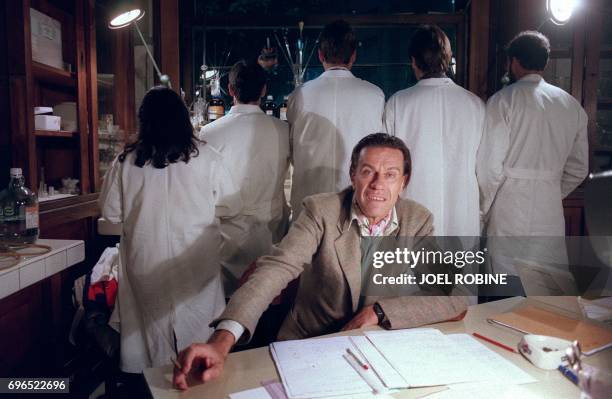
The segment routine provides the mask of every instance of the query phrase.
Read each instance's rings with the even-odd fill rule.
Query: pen
[[[361,367],[365,370],[368,370],[369,367],[368,366],[366,363],[362,362],[360,358],[349,348],[346,349],[346,350],[348,354],[352,356],[356,361],[359,365]]]
[[[578,378],[577,376],[572,370],[565,366],[559,364],[558,369],[565,377],[566,377],[575,384],[577,385],[578,383]]]
[[[515,349],[489,338],[482,335],[474,332],[472,335],[485,341],[497,346],[514,353],[518,353],[519,352]]]
[[[177,360],[175,360],[172,356],[170,359],[173,364],[178,370],[182,370],[182,366],[179,364]]]
[[[363,363],[356,358],[354,354],[348,356],[343,354],[344,359],[348,362],[361,377],[372,390],[375,394],[384,392],[384,388],[378,380],[374,373],[363,367]]]

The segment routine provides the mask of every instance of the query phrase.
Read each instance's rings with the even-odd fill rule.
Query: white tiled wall
[[[19,278],[19,269],[14,271],[10,272],[0,276],[0,298],[3,298],[12,294],[20,289]]]
[[[45,266],[46,268],[45,277],[48,277],[61,271],[66,267],[67,262],[66,251],[61,252],[50,256],[45,259]]]
[[[83,241],[67,240],[40,240],[40,244],[49,245],[52,247],[51,253],[33,258],[26,259],[19,264],[7,270],[1,271],[0,278],[0,299],[4,298],[26,287],[38,282],[63,270],[75,264],[82,262],[85,258],[85,250]]]
[[[37,282],[41,280],[45,277],[45,263],[44,258],[43,260],[37,261],[25,266],[19,270],[19,287],[24,288]]]

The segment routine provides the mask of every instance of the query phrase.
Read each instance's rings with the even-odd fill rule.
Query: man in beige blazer
[[[187,389],[186,376],[192,368],[205,370],[196,377],[206,382],[222,374],[224,360],[235,343],[249,340],[261,315],[273,300],[290,281],[300,276],[300,283],[295,302],[279,331],[278,340],[307,338],[323,334],[375,325],[393,329],[414,327],[461,317],[467,309],[467,302],[461,297],[414,296],[398,297],[360,297],[361,285],[361,259],[360,238],[364,236],[427,236],[432,234],[432,215],[427,209],[413,201],[399,199],[399,195],[408,183],[411,169],[410,153],[401,139],[382,133],[365,136],[354,148],[351,158],[350,172],[352,187],[338,193],[321,194],[308,197],[303,202],[304,208],[284,239],[274,247],[271,254],[257,260],[257,269],[245,284],[235,292],[225,310],[211,325],[216,327],[216,331],[206,344],[195,343],[180,353],[178,361],[182,367],[174,369],[174,385],[181,389]]]

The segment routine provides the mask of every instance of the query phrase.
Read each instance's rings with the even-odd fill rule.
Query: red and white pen
[[[492,339],[484,336],[475,332],[471,334],[485,341],[497,346],[514,353],[519,353],[517,350],[511,347],[499,342]]]
[[[357,356],[351,349],[347,348],[346,351],[348,355],[343,354],[343,356],[347,361],[353,368],[370,387],[375,394],[379,393],[383,393],[385,389],[382,383],[370,367]]]
[[[365,370],[369,370],[369,366],[365,363],[349,348],[346,349],[346,350],[349,355],[352,356],[359,365],[361,367]]]

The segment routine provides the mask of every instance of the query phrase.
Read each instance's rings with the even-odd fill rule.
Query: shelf
[[[68,131],[57,131],[39,130],[35,130],[34,134],[38,137],[55,137],[72,138],[76,136],[78,136],[78,132]]]
[[[32,62],[32,72],[35,79],[44,82],[49,83],[60,86],[64,86],[72,88],[76,87],[76,74],[62,70],[57,68],[33,61]]]

